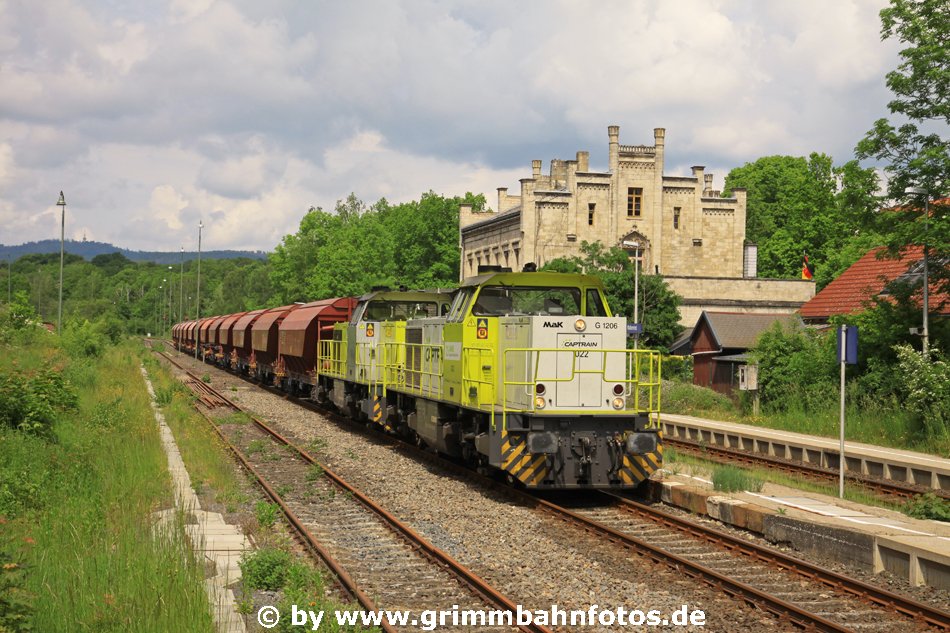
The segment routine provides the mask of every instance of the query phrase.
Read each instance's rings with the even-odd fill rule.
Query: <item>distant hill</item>
[[[102,242],[65,240],[65,251],[89,260],[98,255],[118,252],[133,261],[153,262],[159,264],[178,264],[181,260],[181,251],[165,252],[133,251]],[[5,260],[9,255],[15,260],[24,255],[33,254],[58,253],[60,249],[60,242],[56,240],[44,240],[11,246],[0,245],[0,260]],[[226,259],[241,258],[266,259],[267,253],[263,251],[216,250],[208,251],[201,250],[202,259]],[[197,258],[197,252],[185,251],[184,256],[186,261]]]

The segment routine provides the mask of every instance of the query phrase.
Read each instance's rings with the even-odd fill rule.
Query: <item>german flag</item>
[[[812,280],[814,276],[814,265],[810,264],[808,259],[807,254],[803,253],[803,260],[801,276],[802,280]]]

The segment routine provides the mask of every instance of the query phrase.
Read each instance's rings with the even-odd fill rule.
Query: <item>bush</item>
[[[239,563],[244,583],[252,589],[268,590],[275,591],[280,589],[285,585],[292,560],[291,554],[282,550],[271,548],[264,548],[245,554]]]
[[[667,380],[691,383],[693,379],[693,356],[664,356],[662,359],[662,377]]]
[[[73,322],[68,323],[63,332],[62,339],[64,347],[71,356],[97,358],[101,355],[110,342],[107,336],[103,333],[101,324],[93,324],[86,320],[81,323]]]
[[[0,541],[0,632],[7,633],[20,633],[34,630],[30,624],[32,607],[31,602],[32,597],[26,589],[26,576],[22,561],[11,554],[11,544]],[[0,525],[6,520],[0,517]]]
[[[943,521],[950,521],[950,503],[932,492],[928,492],[922,495],[917,495],[905,505],[905,512],[910,516],[921,519],[929,519]]]
[[[905,407],[913,413],[921,422],[928,437],[932,439],[943,440],[950,439],[950,365],[943,358],[938,348],[931,348],[929,361],[924,359],[922,353],[917,352],[908,345],[899,345],[894,347],[897,354],[900,379],[899,390]]]
[[[31,374],[14,370],[10,372],[0,372],[0,426],[21,430],[38,434],[49,434],[57,412],[75,409],[78,405],[78,397],[71,385],[67,382],[61,373],[50,369],[44,369]]]
[[[727,396],[711,389],[687,383],[670,382],[664,381],[662,387],[662,408],[664,412],[703,416],[707,417],[714,412],[719,417],[737,417],[739,412],[734,402]]]

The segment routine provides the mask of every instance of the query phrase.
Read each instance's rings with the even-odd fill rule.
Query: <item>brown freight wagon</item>
[[[248,373],[249,368],[252,356],[251,338],[251,327],[258,317],[266,311],[263,309],[247,312],[235,322],[231,329],[232,335],[232,367],[243,373]]]
[[[249,367],[251,375],[264,382],[270,382],[275,372],[275,364],[279,356],[279,325],[289,313],[299,308],[301,304],[294,304],[270,309],[263,313],[254,323],[251,329],[251,345],[254,356],[254,366]]]
[[[316,381],[316,365],[321,341],[327,338],[332,338],[333,324],[348,321],[357,302],[357,298],[347,297],[323,300],[304,304],[285,315],[278,328],[278,358],[275,368],[275,378],[282,383],[285,390],[299,394],[308,393]]]

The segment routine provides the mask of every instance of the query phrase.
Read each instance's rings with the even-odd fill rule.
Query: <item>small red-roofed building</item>
[[[922,272],[923,246],[908,246],[897,259],[884,256],[884,247],[872,249],[801,307],[800,316],[805,323],[816,325],[827,323],[831,316],[854,314],[873,307],[875,299],[887,295],[887,286],[897,280],[919,283]],[[931,278],[930,287],[929,308],[932,315],[950,316],[950,300],[946,294],[938,293],[935,282]],[[933,262],[933,252],[929,260]],[[918,293],[918,303],[922,293]]]

